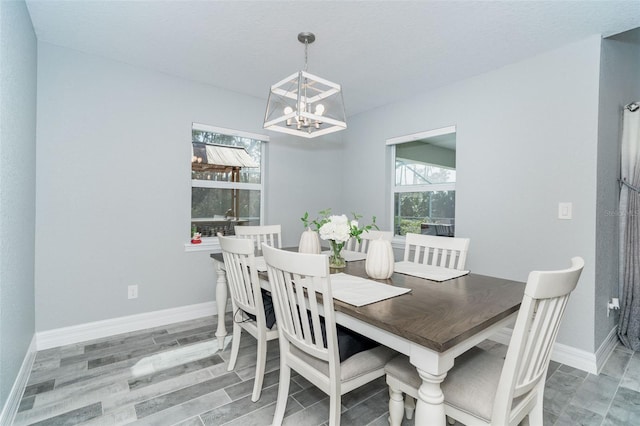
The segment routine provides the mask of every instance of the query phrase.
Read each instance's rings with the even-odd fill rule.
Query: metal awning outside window
[[[192,143],[192,170],[197,171],[232,172],[232,176],[242,168],[251,168],[260,166],[250,157],[245,148],[221,145],[213,145],[197,143]]]
[[[244,147],[240,147],[199,143],[192,143],[192,171],[201,172],[206,172],[227,173],[230,182],[240,182],[240,168],[256,168],[261,166],[247,153]],[[239,204],[239,192],[238,188],[233,188],[232,193],[232,204],[227,215],[238,220]]]

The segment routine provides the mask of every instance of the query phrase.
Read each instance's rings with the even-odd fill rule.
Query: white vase
[[[312,231],[309,227],[301,235],[298,250],[301,253],[316,254],[320,254],[321,250],[319,235],[316,231]]]
[[[392,247],[390,241],[381,238],[370,241],[365,264],[365,269],[368,276],[375,279],[388,279],[394,273],[394,256]]]

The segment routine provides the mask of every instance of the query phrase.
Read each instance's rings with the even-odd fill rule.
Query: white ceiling
[[[26,0],[38,40],[47,42],[265,99],[270,85],[304,67],[304,46],[297,41],[297,34],[303,30],[316,33],[316,42],[309,47],[309,72],[342,84],[347,113],[351,115],[494,69],[595,34],[609,36],[640,26],[640,1],[389,1],[159,1],[92,1]]]

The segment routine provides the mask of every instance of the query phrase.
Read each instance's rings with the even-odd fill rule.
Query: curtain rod
[[[640,109],[640,104],[636,102],[632,102],[634,103],[627,104],[624,108],[632,112],[634,112]]]

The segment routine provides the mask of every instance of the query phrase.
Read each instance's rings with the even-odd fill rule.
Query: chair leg
[[[400,426],[402,422],[403,416],[403,409],[404,405],[403,400],[403,393],[389,386],[389,422],[391,426]],[[407,396],[408,399],[411,398]]]
[[[415,405],[415,399],[408,395],[405,398],[404,408],[405,412],[405,415],[407,419],[412,419],[415,411],[416,406]]]
[[[538,391],[536,398],[536,403],[528,414],[523,420],[523,426],[543,424],[543,416],[544,418],[543,409],[543,392]]]
[[[289,391],[291,370],[290,367],[283,362],[280,363],[279,386],[278,393],[275,412],[273,421],[272,426],[279,426],[282,424],[286,408]]]
[[[231,353],[228,367],[228,371],[232,371],[235,367],[239,351],[240,344],[240,340],[242,331],[241,327],[235,323],[233,325],[233,337],[232,342]]]
[[[262,387],[266,364],[266,355],[267,345],[266,336],[260,336],[259,334],[257,341],[257,350],[256,371],[254,381],[253,393],[251,398],[253,402],[256,402],[260,397]]]
[[[341,396],[339,391],[335,392],[332,392],[332,395],[330,395],[330,400],[329,421],[329,426],[339,426],[341,418]]]

